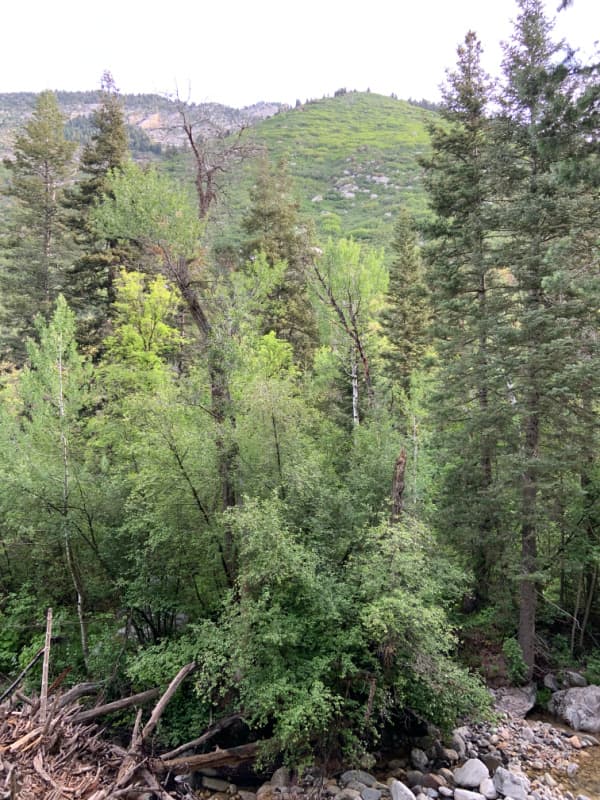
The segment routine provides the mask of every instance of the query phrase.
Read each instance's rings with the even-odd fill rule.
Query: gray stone
[[[382,792],[378,789],[369,787],[365,787],[360,793],[363,800],[380,800]]]
[[[228,781],[213,777],[207,776],[203,776],[202,781],[202,786],[213,791],[218,792],[226,792],[229,790],[230,782]]]
[[[442,748],[440,752],[440,757],[441,759],[450,763],[456,763],[459,759],[459,755],[457,751],[451,748]]]
[[[453,797],[454,791],[448,787],[444,786],[439,788],[439,792],[440,796],[448,798]]]
[[[571,778],[579,771],[579,766],[578,764],[573,762],[569,762],[566,767],[566,772],[568,777]]]
[[[409,770],[406,774],[406,781],[410,787],[421,785],[423,777],[423,773],[418,770]]]
[[[417,769],[421,771],[425,770],[429,761],[427,754],[423,750],[419,748],[412,748],[410,755],[410,759],[413,766]]]
[[[522,718],[534,707],[536,699],[536,687],[534,683],[530,683],[523,687],[505,687],[493,691],[495,709]]]
[[[362,784],[368,787],[372,787],[377,783],[377,779],[372,775],[363,770],[349,770],[340,775],[340,784],[344,786],[354,781]]]
[[[530,789],[530,781],[525,775],[514,773],[500,766],[496,771],[493,778],[493,782],[496,789],[499,793],[514,800],[526,800]]]
[[[548,705],[549,711],[563,720],[573,729],[590,733],[600,732],[600,686],[591,685],[586,687],[576,687],[554,693]]]
[[[443,767],[438,770],[438,775],[444,779],[446,783],[450,785],[454,785],[454,776],[451,770],[445,767]]]
[[[422,782],[422,786],[431,789],[438,791],[442,786],[446,785],[446,780],[441,775],[437,775],[433,773],[428,773],[423,776]]]
[[[426,787],[424,790],[424,794],[428,797],[433,799],[434,800],[439,797],[438,791],[437,790],[430,787]]]
[[[498,796],[497,791],[495,787],[492,779],[488,777],[481,782],[479,786],[479,792],[488,800],[495,800]]]
[[[548,673],[544,676],[543,683],[544,687],[548,689],[552,692],[557,692],[560,688],[558,681],[556,677],[553,673]]]
[[[485,800],[485,796],[480,793],[461,788],[457,788],[454,792],[454,800]]]
[[[462,766],[454,770],[454,779],[457,786],[469,788],[479,787],[480,783],[490,775],[487,767],[483,762],[476,758],[471,758],[465,762]]]
[[[466,754],[466,743],[465,739],[459,731],[460,730],[455,730],[452,737],[451,742],[451,748],[457,752],[460,758],[464,758]]]
[[[488,769],[491,774],[495,772],[497,768],[503,765],[502,757],[492,754],[483,754],[481,759]]]
[[[362,792],[366,787],[367,786],[363,783],[355,780],[353,780],[346,784],[346,788],[356,790],[354,791]]]
[[[281,767],[275,771],[271,777],[270,784],[273,787],[285,787],[290,785],[291,781],[291,777],[289,769],[285,767]]]
[[[580,688],[587,687],[588,683],[585,677],[580,673],[575,671],[567,670],[562,673],[562,681],[564,689],[575,688]]]
[[[361,800],[361,793],[356,790],[347,787],[342,789],[336,796],[337,800]]]
[[[240,798],[240,800],[256,800],[256,794],[253,792],[248,791],[244,790],[238,790],[238,794]]]
[[[392,800],[416,800],[413,792],[404,784],[397,780],[393,780],[390,785],[390,788]]]

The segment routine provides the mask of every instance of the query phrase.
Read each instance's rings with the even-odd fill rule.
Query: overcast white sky
[[[96,89],[103,71],[109,68],[122,92],[175,93],[195,101],[214,101],[240,107],[262,100],[292,103],[333,93],[339,87],[436,100],[445,69],[455,65],[456,48],[469,28],[476,31],[484,46],[486,69],[496,74],[501,60],[499,41],[508,39],[517,8],[515,0],[300,0],[139,0],[3,0],[0,60],[0,92],[54,89]],[[571,8],[557,15],[556,33],[589,54],[600,37],[600,0],[575,0]],[[553,16],[560,0],[546,0],[548,9]]]

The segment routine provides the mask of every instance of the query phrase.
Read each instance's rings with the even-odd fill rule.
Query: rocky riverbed
[[[190,788],[190,796],[214,800],[369,800],[584,800],[600,800],[600,795],[593,792],[585,794],[585,779],[576,790],[578,775],[585,776],[597,753],[598,739],[587,733],[576,734],[543,720],[529,721],[504,713],[495,724],[480,724],[457,728],[450,739],[444,742],[431,736],[416,741],[410,753],[389,761],[373,771],[349,770],[338,776],[324,777],[316,770],[309,770],[300,779],[285,768],[278,769],[269,781],[256,788],[242,788],[210,775],[195,775],[196,788]]]

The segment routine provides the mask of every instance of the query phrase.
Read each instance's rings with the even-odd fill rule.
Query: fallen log
[[[125,709],[134,705],[140,705],[149,702],[159,696],[160,691],[157,687],[149,690],[99,706],[73,715],[73,723],[83,723],[104,715]]]
[[[242,719],[242,714],[234,714],[219,721],[205,731],[202,735],[195,739],[187,742],[168,752],[161,755],[161,760],[167,760],[175,758],[188,750],[198,747],[202,745],[234,723]]]
[[[260,746],[266,744],[264,740],[226,749],[217,749],[213,752],[172,759],[153,759],[150,763],[152,770],[155,774],[164,774],[169,771],[178,774],[184,773],[205,767],[218,768],[226,766],[235,766],[255,759]]]

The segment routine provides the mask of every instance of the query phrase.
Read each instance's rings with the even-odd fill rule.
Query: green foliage
[[[596,685],[600,683],[600,654],[598,651],[594,651],[587,657],[584,675],[589,684]]]
[[[33,335],[35,328],[34,321],[36,314],[42,314],[46,320],[51,316],[53,303],[64,287],[66,271],[75,252],[75,246],[67,227],[67,215],[62,205],[65,188],[73,173],[74,144],[65,140],[63,128],[64,121],[54,92],[47,91],[39,95],[32,115],[15,140],[13,159],[4,160],[10,176],[6,191],[12,202],[9,215],[6,261],[0,261],[0,282],[3,294],[3,303],[0,309],[3,327],[3,345],[10,358],[22,364],[26,337]]]
[[[523,657],[523,653],[519,643],[513,636],[504,641],[502,647],[502,651],[506,661],[509,678],[514,685],[521,685],[526,681],[528,673],[528,669]]]

